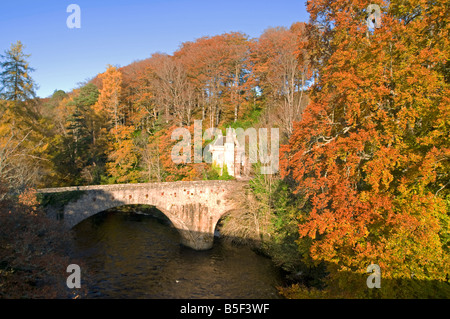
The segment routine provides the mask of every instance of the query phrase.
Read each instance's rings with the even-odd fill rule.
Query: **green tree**
[[[94,112],[93,106],[97,101],[99,94],[97,87],[93,84],[89,83],[79,89],[78,94],[73,97],[65,106],[71,110],[65,118],[65,131],[63,135],[59,134],[55,137],[52,150],[52,155],[54,166],[60,178],[60,183],[65,184],[84,184],[99,183],[104,169],[104,165],[106,161],[106,140],[105,133],[101,128],[103,120]]]
[[[28,185],[40,183],[44,172],[47,168],[45,154],[47,146],[46,134],[49,128],[48,123],[43,120],[37,107],[39,101],[35,97],[36,85],[30,75],[34,69],[29,66],[27,59],[31,56],[23,52],[24,45],[18,41],[11,45],[10,49],[5,51],[4,55],[0,55],[0,99],[2,104],[0,114],[0,178],[8,182],[11,193],[16,193]]]
[[[10,49],[6,51],[4,55],[1,55],[2,60],[0,65],[3,70],[0,74],[0,97],[7,100],[17,101],[21,101],[36,97],[35,91],[36,85],[29,74],[35,70],[29,66],[27,59],[31,55],[23,53],[24,46],[19,40],[14,44],[12,44]]]
[[[55,90],[51,97],[49,97],[46,101],[41,103],[40,108],[40,113],[41,113],[43,117],[50,119],[54,119],[55,111],[56,110],[58,106],[64,98],[68,98],[68,94],[66,93],[62,90]]]

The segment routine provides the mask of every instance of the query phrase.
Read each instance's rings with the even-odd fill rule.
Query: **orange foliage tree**
[[[310,251],[312,258],[336,264],[341,270],[364,272],[369,264],[378,263],[385,278],[445,279],[449,272],[449,218],[446,203],[450,174],[450,117],[448,60],[450,51],[448,18],[444,2],[403,1],[401,5],[391,2],[356,0],[324,1],[310,0],[307,5],[313,24],[309,26],[310,46],[316,78],[311,100],[300,122],[296,123],[289,145],[285,146],[281,165],[284,176],[289,176],[297,182],[297,192],[307,198],[311,208],[304,208],[299,227],[300,236],[312,240]],[[367,6],[371,3],[378,3],[382,12],[381,27],[374,30],[366,26]]]
[[[140,174],[139,171],[139,154],[136,145],[135,146],[133,133],[135,132],[135,128],[132,126],[119,125],[116,127],[112,128],[111,133],[116,138],[111,142],[108,156],[109,162],[106,163],[106,168],[107,172],[112,178],[111,182],[118,183],[129,183],[138,182]]]
[[[236,121],[241,111],[241,107],[244,101],[241,97],[245,89],[249,68],[248,56],[249,52],[249,42],[246,35],[239,33],[228,33],[211,37],[205,37],[198,39],[194,42],[185,42],[179,50],[174,53],[174,57],[181,62],[196,91],[199,106],[202,110],[202,119],[208,118],[210,127],[216,127],[224,120],[232,120]]]
[[[108,65],[107,70],[103,73],[98,76],[102,79],[102,86],[98,100],[94,108],[97,113],[106,113],[111,124],[117,128],[118,125],[123,123],[124,117],[122,110],[123,106],[120,99],[121,96],[122,74],[118,68],[110,65]]]
[[[146,60],[137,61],[120,69],[122,73],[122,103],[125,105],[127,117],[126,125],[133,125],[138,128],[146,130],[151,127],[150,122],[157,120],[156,107],[152,102],[153,95],[147,71],[150,64],[150,59],[144,59]]]
[[[193,147],[194,131],[194,125],[187,127],[190,133],[189,140],[189,150],[179,148],[180,152],[179,154],[174,154],[175,158],[184,159],[183,163],[175,163],[172,157],[172,151],[178,149],[174,147],[182,141],[182,137],[172,133],[178,128],[175,125],[167,129],[160,139],[159,150],[162,167],[168,176],[166,177],[166,181],[171,181],[182,180],[186,181],[199,180],[203,179],[206,175],[208,166],[206,163],[194,163],[194,151]],[[191,158],[185,158],[184,154],[189,154]],[[183,137],[187,139],[187,136]]]
[[[251,83],[260,88],[267,100],[267,109],[269,113],[275,113],[284,135],[288,137],[292,134],[294,121],[298,121],[300,118],[306,103],[306,87],[311,77],[306,50],[299,49],[299,43],[306,42],[306,23],[297,23],[292,25],[290,29],[282,27],[267,29],[258,40],[253,43],[251,58],[252,64]]]

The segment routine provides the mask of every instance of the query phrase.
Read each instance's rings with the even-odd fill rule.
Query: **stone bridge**
[[[72,227],[89,217],[105,210],[116,207],[126,205],[144,204],[154,206],[167,216],[175,228],[179,231],[183,244],[196,250],[205,250],[212,247],[215,227],[220,218],[230,211],[239,208],[239,202],[235,199],[243,196],[246,183],[241,181],[192,181],[190,182],[177,182],[88,186],[55,188],[39,189],[38,193],[45,194],[64,193],[70,197],[70,192],[77,195],[58,208],[57,203],[44,207],[48,212],[59,219],[63,219],[67,226]]]

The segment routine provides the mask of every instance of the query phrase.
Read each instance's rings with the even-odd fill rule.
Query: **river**
[[[81,259],[82,266],[89,278],[83,277],[84,283],[88,288],[88,298],[107,298],[134,299],[175,298],[196,299],[211,298],[268,299],[279,298],[276,287],[282,284],[282,278],[280,273],[270,260],[256,253],[248,247],[233,245],[216,236],[213,248],[206,251],[195,251],[180,244],[180,238],[177,230],[170,226],[170,222],[154,212],[148,214],[110,210],[91,217],[74,227],[76,248],[75,257]]]

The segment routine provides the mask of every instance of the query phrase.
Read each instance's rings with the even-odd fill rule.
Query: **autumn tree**
[[[122,73],[122,101],[126,106],[126,112],[128,115],[126,124],[133,125],[138,129],[148,132],[155,128],[155,123],[158,118],[157,105],[153,102],[152,83],[149,72],[150,59],[144,59],[146,60],[137,61],[120,69]]]
[[[53,180],[62,185],[79,185],[96,183],[100,183],[101,176],[104,172],[104,166],[106,161],[107,141],[108,137],[105,129],[106,121],[103,117],[95,112],[94,107],[100,94],[98,89],[92,82],[87,84],[74,91],[71,97],[61,99],[59,104],[56,108],[54,118],[60,124],[56,127],[55,131],[49,152],[54,166],[53,168],[56,173]]]
[[[45,118],[53,118],[51,117],[57,115],[57,110],[60,103],[63,99],[68,98],[68,94],[65,91],[61,90],[55,90],[53,94],[48,98],[42,100],[40,104],[40,114]]]
[[[129,183],[138,182],[140,176],[139,157],[139,153],[137,149],[134,136],[135,128],[132,126],[119,125],[112,128],[111,133],[115,138],[111,141],[110,141],[108,153],[108,161],[106,165],[107,174],[111,177],[109,181],[113,183]]]
[[[270,121],[280,125],[283,135],[288,138],[293,133],[293,122],[301,119],[301,114],[307,103],[308,98],[305,92],[312,76],[309,66],[309,57],[305,48],[300,49],[300,44],[306,43],[306,30],[305,23],[297,23],[292,25],[290,29],[282,27],[272,28],[267,29],[254,44],[252,47],[251,59],[253,67],[251,77],[252,82],[260,89],[262,94],[266,101],[267,115],[271,114],[277,117]]]
[[[233,122],[237,122],[244,111],[247,104],[247,99],[250,94],[251,87],[248,81],[251,71],[250,51],[252,40],[249,40],[247,36],[241,33],[234,32],[221,35],[225,44],[225,53],[226,59],[224,62],[224,79],[223,84],[225,87],[223,92],[223,96],[225,109],[225,118],[232,118]]]
[[[20,189],[23,189],[27,184],[35,182],[39,174],[37,166],[33,164],[32,155],[30,147],[30,140],[33,132],[30,128],[23,132],[15,123],[9,122],[5,122],[0,124],[0,178],[10,186],[12,191],[15,192]]]
[[[118,68],[110,65],[108,65],[107,70],[99,76],[102,81],[102,86],[98,100],[94,108],[98,114],[104,113],[107,115],[110,122],[110,127],[114,126],[117,132],[118,125],[124,123],[125,114],[122,112],[123,104],[121,104],[121,98],[122,74]]]
[[[188,78],[185,68],[179,60],[168,55],[160,54],[153,54],[149,60],[150,64],[147,75],[153,94],[152,99],[154,103],[159,109],[160,113],[164,115],[165,121],[168,124],[172,114],[175,117],[179,125],[190,125],[192,116],[197,105],[195,97],[194,87]]]
[[[166,132],[165,130],[158,130],[153,134],[149,136],[142,136],[145,138],[145,142],[140,148],[140,157],[141,159],[140,164],[142,169],[141,174],[143,180],[149,182],[153,181],[158,182],[164,181],[167,176],[162,160],[162,150],[160,146],[161,140]]]
[[[46,135],[51,124],[43,120],[40,116],[34,91],[36,87],[30,74],[33,70],[26,61],[29,56],[22,51],[24,47],[20,41],[13,45],[2,56],[0,79],[0,178],[7,182],[13,193],[24,189],[28,184],[35,184],[39,182],[47,165],[45,154],[48,143]]]
[[[160,164],[166,175],[166,181],[172,181],[183,180],[185,181],[200,180],[204,179],[207,173],[208,168],[206,163],[195,163],[194,158],[194,125],[185,128],[189,130],[190,134],[178,135],[176,133],[177,126],[172,126],[165,130],[159,141]],[[186,148],[180,146],[183,144]],[[178,149],[179,153],[175,154]],[[181,161],[178,163],[175,161]]]
[[[210,127],[216,127],[224,120],[228,118],[232,120],[237,119],[239,112],[239,107],[243,102],[240,97],[244,88],[244,84],[246,80],[249,46],[247,36],[240,33],[226,33],[226,34],[210,37],[205,37],[198,39],[194,42],[185,42],[179,50],[174,53],[174,57],[180,60],[183,64],[189,78],[191,79],[195,89],[201,114],[202,119],[208,118]]]
[[[444,2],[404,1],[400,4],[377,2],[382,11],[381,28],[369,29],[366,20],[370,13],[366,9],[371,2],[362,0],[325,2],[312,0],[307,3],[312,22],[309,30],[311,55],[316,77],[312,98],[300,122],[296,123],[282,163],[284,175],[293,178],[297,184],[296,191],[306,198],[311,208],[303,207],[299,229],[300,236],[311,241],[310,253],[313,259],[327,261],[340,269],[362,273],[372,263],[379,264],[385,278],[445,279],[449,272],[449,255],[448,246],[449,218],[445,200],[448,195],[450,154],[449,125],[450,114],[448,70],[449,46],[448,18]]]

